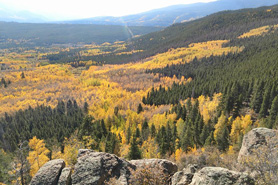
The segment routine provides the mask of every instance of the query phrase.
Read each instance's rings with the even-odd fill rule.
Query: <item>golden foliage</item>
[[[159,147],[155,141],[154,139],[149,137],[149,139],[143,142],[141,149],[143,157],[144,158],[150,159],[153,158],[160,158]]]
[[[222,94],[220,93],[216,94],[215,93],[212,99],[210,97],[206,97],[202,95],[198,98],[199,104],[199,108],[200,112],[203,117],[205,123],[208,123],[208,121],[216,116],[217,112],[217,108],[221,100]]]
[[[255,36],[260,36],[265,34],[272,30],[272,31],[278,28],[278,25],[270,25],[272,26],[268,25],[270,26],[265,26],[250,30],[249,32],[245,33],[238,37],[239,38],[247,38]]]
[[[65,138],[64,145],[64,152],[62,156],[62,159],[64,159],[67,166],[71,166],[75,164],[77,161],[78,150],[84,148],[83,144],[79,141],[76,134],[74,134],[69,138]]]
[[[217,138],[221,132],[223,132],[227,125],[226,117],[223,113],[219,118],[217,124],[215,125],[214,138]]]
[[[45,163],[49,161],[48,155],[50,152],[45,146],[44,140],[37,139],[37,137],[36,136],[29,140],[29,146],[31,150],[29,153],[29,155],[27,158],[31,166],[30,173],[31,176],[33,177],[36,173]]]
[[[154,125],[156,128],[157,129],[162,126],[165,126],[166,128],[168,122],[170,125],[174,123],[172,122],[174,122],[176,118],[176,114],[175,113],[173,114],[169,114],[165,115],[167,114],[165,113],[161,114],[157,114],[153,115],[154,116],[150,119],[149,124],[150,125],[154,124]]]
[[[222,47],[222,45],[229,42],[228,40],[215,40],[217,41],[212,41],[197,43],[193,43],[191,44],[187,47],[182,48],[172,49],[167,52],[159,54],[149,59],[149,61],[130,66],[130,68],[141,69],[150,69],[166,67],[167,65],[171,65],[181,63],[186,63],[190,62],[195,58],[200,59],[206,57],[208,57],[212,55],[217,56],[231,52],[233,53],[240,52],[244,49],[243,48],[235,47]]]
[[[238,117],[232,122],[232,126],[230,136],[233,143],[238,143],[238,139],[240,135],[244,135],[245,134],[249,131],[252,124],[251,116],[250,115],[246,115],[244,116]]]
[[[176,150],[175,153],[175,159],[176,161],[180,161],[181,157],[183,154],[183,152],[181,148],[180,148]]]

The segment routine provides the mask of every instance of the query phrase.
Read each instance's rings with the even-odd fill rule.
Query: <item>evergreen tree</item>
[[[105,138],[108,132],[105,125],[103,118],[101,121],[101,126],[102,134]]]
[[[131,134],[131,129],[132,128],[128,127],[127,132],[127,144],[131,143],[130,142],[131,137],[132,133]]]
[[[84,136],[89,136],[91,134],[92,130],[92,125],[93,117],[88,115],[88,116],[85,117],[82,122],[79,132],[79,138],[83,139],[81,138]]]
[[[25,77],[25,75],[23,71],[20,76],[21,76],[21,79],[24,79]]]
[[[206,140],[209,136],[211,131],[209,122],[208,124],[205,124],[203,128],[201,133],[200,138],[201,145],[205,145]]]
[[[137,159],[141,159],[142,157],[141,152],[139,148],[137,143],[136,138],[134,135],[133,137],[130,145],[130,149],[128,155],[128,159],[130,160]]]
[[[270,89],[267,89],[264,94],[263,101],[263,102],[260,109],[259,116],[261,118],[263,118],[267,116],[268,110],[270,106]]]
[[[184,129],[183,133],[184,133],[181,139],[181,146],[183,150],[183,151],[187,151],[190,149],[188,148],[193,148],[194,146],[193,147],[193,142],[191,128],[189,126],[185,126]]]
[[[147,121],[144,121],[143,126],[142,124],[142,129],[141,134],[143,142],[144,141],[148,140],[148,139],[150,132],[149,127]]]
[[[154,124],[152,124],[151,129],[151,137],[154,138],[156,137],[156,129]]]
[[[269,118],[268,116],[268,128],[272,128],[276,125],[274,125],[278,114],[278,96],[276,96],[273,101],[271,106]]]
[[[87,102],[85,102],[84,105],[83,110],[84,108],[84,113],[87,114],[88,114],[89,110],[89,106]]]
[[[224,152],[228,149],[229,145],[229,132],[227,127],[223,129],[225,130],[223,131],[218,135],[217,134],[216,140],[217,146],[220,151]]]
[[[143,108],[140,102],[137,109],[137,113],[140,114],[143,110]]]
[[[169,148],[169,142],[168,140],[166,128],[163,125],[159,130],[157,135],[156,140],[159,146],[159,150],[161,155],[164,156],[168,150]]]
[[[109,132],[106,138],[105,147],[105,152],[113,154],[116,154],[115,150],[117,146],[117,141],[118,143],[116,135],[110,132]]]
[[[205,145],[203,146],[211,146],[215,144],[214,133],[214,131],[211,131],[209,135],[209,138],[208,136],[205,142]]]
[[[261,105],[263,101],[263,93],[264,83],[262,81],[258,81],[254,88],[251,102],[251,108],[255,110],[256,113],[259,113],[261,106]]]

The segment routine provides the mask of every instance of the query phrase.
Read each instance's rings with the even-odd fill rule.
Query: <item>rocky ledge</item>
[[[30,184],[35,185],[43,184],[46,185],[84,185],[88,184],[93,185],[103,185],[111,179],[117,180],[117,184],[127,185],[131,184],[132,172],[145,167],[151,168],[154,171],[161,168],[162,173],[171,178],[166,184],[179,185],[230,185],[234,184],[239,185],[255,185],[254,180],[248,174],[229,170],[224,168],[216,167],[205,167],[199,170],[197,165],[190,165],[181,171],[177,172],[177,165],[170,161],[162,159],[147,159],[127,161],[127,160],[120,158],[115,155],[101,152],[95,152],[91,150],[84,149],[79,150],[77,162],[72,173],[72,169],[66,168],[63,160],[59,159],[50,161],[41,168],[33,178]],[[278,131],[264,128],[257,128],[252,130],[244,136],[243,143],[238,158],[240,164],[244,158],[252,156],[254,149],[258,149],[271,148],[270,152],[273,152],[273,156],[277,156],[278,142]]]

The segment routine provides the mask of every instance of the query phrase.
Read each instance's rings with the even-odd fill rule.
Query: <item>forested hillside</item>
[[[24,23],[4,22],[0,22],[0,48],[27,47],[34,47],[41,46],[48,47],[54,44],[65,44],[66,46],[82,44],[89,44],[93,43],[100,44],[107,42],[125,41],[137,35],[143,35],[155,31],[162,29],[157,27],[130,27],[107,25],[77,25],[55,24],[40,24]]]
[[[238,154],[244,135],[252,129],[257,127],[278,128],[278,63],[278,6],[260,8],[218,13],[196,21],[172,26],[162,31],[137,38],[129,42],[105,43],[101,45],[89,44],[82,47],[18,48],[0,50],[1,79],[0,94],[0,158],[6,160],[0,160],[0,182],[9,183],[22,182],[26,185],[42,165],[51,159],[63,158],[71,169],[76,163],[78,149],[84,148],[111,153],[127,159],[154,158],[162,158],[175,161],[181,170],[189,164],[197,164],[201,166],[219,166],[231,169],[236,167]],[[274,178],[262,173],[255,177],[257,181],[263,180],[267,185]],[[250,159],[251,164],[257,166],[256,159]],[[274,173],[278,172],[277,167],[273,167]],[[4,161],[10,161],[9,165]]]
[[[204,42],[212,40],[232,40],[236,38],[249,30],[264,26],[278,24],[278,6],[274,6],[270,7],[265,7],[254,9],[246,9],[234,11],[225,11],[207,16],[203,18],[185,23],[175,24],[162,30],[162,31],[150,33],[141,37],[135,38],[126,44],[125,52],[128,52],[128,55],[119,55],[113,51],[103,55],[81,57],[81,60],[92,60],[103,64],[103,62],[113,64],[124,63],[133,61],[135,62],[141,60],[159,53],[167,52],[169,49],[173,48],[186,47],[192,43]],[[75,59],[71,55],[77,55],[76,51],[73,50],[69,52],[61,53],[57,56],[48,57],[52,62],[54,57],[55,57],[58,62],[64,61],[71,61]],[[131,53],[133,50],[142,52]],[[271,12],[267,10],[271,8]]]

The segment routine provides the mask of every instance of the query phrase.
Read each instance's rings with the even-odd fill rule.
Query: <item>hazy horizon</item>
[[[37,1],[33,0],[0,0],[0,9],[6,9],[18,11],[26,11],[43,16],[50,21],[67,20],[80,19],[93,17],[106,16],[112,16],[116,17],[135,14],[140,13],[173,5],[184,4],[192,4],[202,2],[211,2],[217,0],[190,0],[186,1],[182,0],[171,0],[173,1],[165,0],[155,0],[149,1],[145,0],[137,1],[117,0],[119,1],[104,0],[100,2],[95,2],[87,0],[72,1],[60,0]]]

